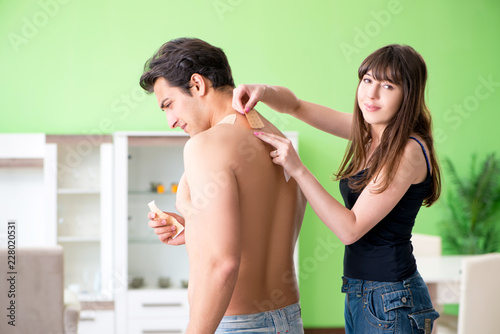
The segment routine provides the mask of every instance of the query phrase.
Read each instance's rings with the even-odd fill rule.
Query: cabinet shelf
[[[77,195],[82,194],[100,194],[100,190],[98,189],[93,189],[65,188],[61,188],[57,190],[58,194],[73,194]]]
[[[61,236],[57,238],[58,242],[75,243],[82,242],[80,243],[87,242],[100,242],[101,240],[101,238],[97,236],[95,237],[87,237],[69,236]]]
[[[143,238],[137,239],[139,238],[129,239],[128,242],[130,244],[135,244],[140,245],[145,244],[143,245],[148,245],[153,244],[151,245],[156,245],[159,241],[158,237],[155,234],[154,237],[150,238]]]
[[[14,168],[25,167],[29,168],[34,167],[40,168],[38,167],[43,167],[43,159],[33,158],[26,158],[18,159],[14,158],[8,159],[0,158],[0,168]]]
[[[98,293],[87,293],[81,292],[77,294],[77,295],[80,302],[88,304],[90,303],[95,304],[91,306],[95,309],[96,308],[95,303],[109,302],[113,302],[113,300],[112,296],[106,294]],[[113,307],[114,309],[114,304]]]
[[[150,285],[145,285],[145,286],[138,288],[129,288],[128,291],[131,292],[137,292],[156,293],[160,293],[164,291],[171,292],[182,293],[187,291],[187,286],[186,288],[178,286],[174,286],[166,288],[159,288],[158,286]]]
[[[160,193],[149,191],[129,191],[128,194],[131,195],[143,195],[158,196],[156,195],[163,196],[175,196],[176,194],[169,192]]]

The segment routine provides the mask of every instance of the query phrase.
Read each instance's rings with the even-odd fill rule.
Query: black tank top
[[[416,272],[416,262],[412,252],[413,248],[410,239],[416,216],[424,200],[431,190],[431,178],[429,161],[424,146],[416,138],[410,137],[418,142],[422,148],[427,164],[427,177],[422,183],[412,184],[394,208],[374,227],[355,243],[345,246],[344,261],[344,276],[357,279],[387,282],[394,282],[404,280]],[[340,192],[348,209],[352,209],[361,192],[354,192],[348,185],[348,179],[341,179],[340,184]],[[353,177],[354,180],[358,179],[365,173],[364,169]]]

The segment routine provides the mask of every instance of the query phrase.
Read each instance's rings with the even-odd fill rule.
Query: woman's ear
[[[197,73],[193,73],[191,77],[191,88],[193,91],[193,93],[197,94],[200,96],[204,96],[207,92],[207,83],[205,78],[201,75]]]

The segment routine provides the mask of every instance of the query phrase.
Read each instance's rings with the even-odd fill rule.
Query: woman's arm
[[[342,138],[349,139],[351,130],[352,118],[352,114],[340,112],[324,106],[298,99],[292,91],[285,87],[256,84],[254,85],[240,85],[233,91],[233,108],[241,113],[247,112],[254,107],[260,101],[264,103],[274,110],[283,113],[289,114],[321,130]]]
[[[296,180],[311,206],[322,222],[337,235],[341,242],[347,245],[356,242],[379,222],[394,208],[411,185],[420,178],[426,170],[426,162],[421,150],[417,143],[410,140],[406,147],[399,167],[394,178],[386,190],[381,193],[375,191],[378,186],[382,176],[378,178],[379,182],[370,182],[361,193],[353,208],[349,210],[328,193],[309,170],[304,166],[289,140],[267,133],[256,133],[257,137],[278,149],[270,153],[275,164],[282,165],[290,176]]]

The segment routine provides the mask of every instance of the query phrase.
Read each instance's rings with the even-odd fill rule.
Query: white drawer
[[[184,334],[187,327],[188,321],[188,317],[179,317],[169,320],[155,320],[133,319],[129,319],[128,324],[128,334]]]
[[[137,316],[164,319],[166,317],[189,316],[189,310],[187,294],[187,289],[167,289],[163,290],[129,290],[128,295],[128,316],[133,317]]]
[[[114,311],[108,310],[82,310],[80,314],[80,320],[78,324],[78,334],[108,334],[114,332]]]

